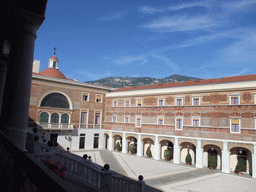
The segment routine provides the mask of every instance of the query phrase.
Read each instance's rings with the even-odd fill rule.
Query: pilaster
[[[228,149],[228,142],[226,141],[223,142],[222,158],[222,172],[225,173],[230,173],[230,151]]]
[[[154,150],[154,159],[156,160],[160,160],[160,152],[161,150],[160,149],[159,136],[156,135],[155,137]]]
[[[126,138],[126,134],[124,131],[122,139],[122,153],[127,153],[127,147],[128,143]]]
[[[178,164],[180,164],[180,159],[181,147],[179,145],[179,138],[176,137],[175,139],[174,150],[174,156],[173,163]]]
[[[198,139],[197,141],[196,156],[196,167],[198,168],[202,168],[203,166],[203,150],[201,146],[201,139]]]

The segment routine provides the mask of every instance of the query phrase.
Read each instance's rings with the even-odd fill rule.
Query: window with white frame
[[[82,101],[89,101],[89,93],[82,93]]]
[[[117,107],[118,103],[118,101],[113,101],[113,107]]]
[[[136,127],[141,127],[141,118],[142,117],[138,116],[136,118]]]
[[[101,103],[102,103],[102,95],[96,94],[96,102]]]
[[[230,119],[230,131],[233,133],[240,133],[240,119]]]
[[[125,107],[130,107],[130,100],[125,100]]]
[[[200,98],[198,97],[193,97],[192,100],[192,104],[193,106],[197,106],[200,105]]]
[[[127,123],[131,122],[130,121],[130,117],[129,116],[125,116],[124,118],[124,122]]]
[[[164,99],[158,99],[158,106],[164,106]]]
[[[183,104],[183,98],[176,98],[175,101],[176,106],[182,106]]]
[[[163,125],[164,123],[164,118],[162,117],[158,117],[158,121],[157,124],[159,125]]]
[[[231,95],[229,96],[230,104],[231,105],[239,105],[240,103],[240,95]]]
[[[200,126],[200,119],[198,118],[193,118],[192,121],[192,125],[196,127]]]
[[[116,122],[117,122],[117,117],[115,116],[113,116],[113,120],[111,121]]]
[[[183,129],[183,118],[181,117],[176,117],[175,122],[175,128],[178,129]]]
[[[138,99],[136,100],[137,106],[142,106],[142,99]]]

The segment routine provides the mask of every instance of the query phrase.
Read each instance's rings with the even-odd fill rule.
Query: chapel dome
[[[51,77],[57,78],[66,79],[66,78],[63,73],[59,70],[54,68],[48,68],[39,73],[41,75]]]

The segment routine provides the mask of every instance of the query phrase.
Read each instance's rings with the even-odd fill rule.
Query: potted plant
[[[119,151],[120,151],[121,148],[119,142],[117,142],[116,146],[116,150]]]
[[[146,154],[148,158],[152,156],[151,150],[150,149],[150,145],[147,149]]]
[[[214,155],[210,155],[212,156],[209,156],[208,162],[208,166],[209,166],[211,170],[215,169],[216,166],[217,168],[217,157]]]
[[[242,175],[242,171],[244,171],[244,168],[242,159],[240,158],[236,166],[235,171],[237,173],[240,175]]]
[[[192,161],[192,159],[190,153],[188,151],[188,153],[185,160],[187,165],[191,165]]]
[[[164,157],[167,162],[169,160],[171,156],[171,152],[170,149],[166,149],[164,152]]]
[[[129,149],[130,153],[133,154],[135,153],[135,145],[134,144],[130,144]]]

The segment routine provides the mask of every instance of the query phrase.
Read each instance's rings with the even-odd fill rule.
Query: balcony
[[[104,129],[104,124],[79,124],[79,128],[86,129]]]
[[[65,131],[63,130],[72,131],[74,128],[73,124],[57,123],[44,123],[40,122],[39,124],[38,122],[38,127],[39,129],[48,130],[58,130]]]

